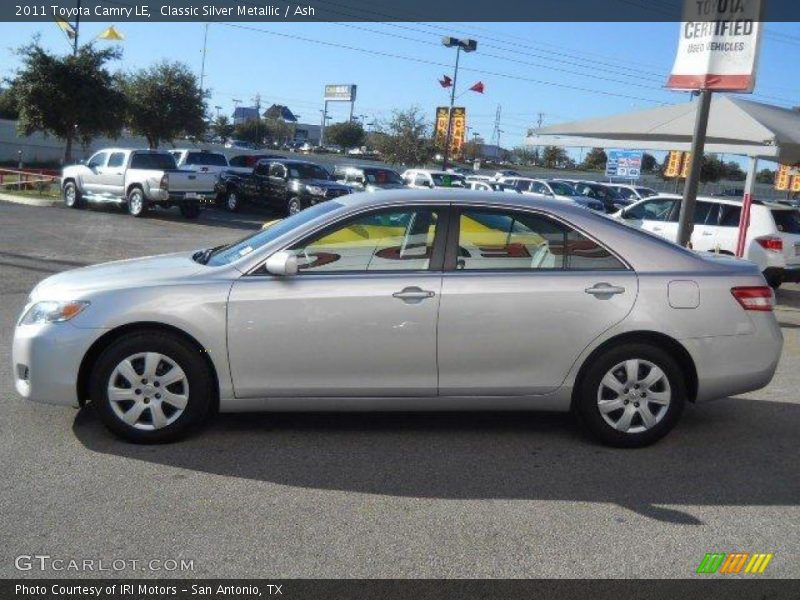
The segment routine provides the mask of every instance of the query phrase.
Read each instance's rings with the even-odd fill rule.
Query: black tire
[[[232,189],[228,189],[224,197],[224,207],[226,211],[233,212],[238,212],[241,207],[241,197],[239,193],[235,188],[230,188]]]
[[[63,198],[65,206],[69,208],[79,209],[83,207],[83,198],[74,181],[69,181],[64,185],[63,192]]]
[[[199,205],[195,203],[190,203],[184,202],[180,204],[179,209],[183,217],[189,219],[196,219],[200,213],[200,209]]]
[[[304,209],[305,207],[300,197],[294,196],[296,197],[292,197],[287,201],[285,209],[287,216],[292,216],[290,215],[296,214]]]
[[[645,343],[624,343],[604,350],[599,356],[593,356],[579,383],[574,400],[573,408],[582,424],[596,439],[610,446],[631,448],[644,446],[654,443],[668,433],[675,425],[679,419],[686,401],[686,388],[685,377],[677,362],[670,354],[655,346]],[[616,366],[631,359],[642,361],[637,380],[646,378],[650,371],[649,363],[659,368],[665,377],[646,391],[632,385],[625,387],[617,394],[604,385],[601,390],[601,381]],[[601,398],[606,402],[619,402],[623,406],[606,414],[613,421],[619,417],[620,422],[626,411],[634,414],[630,423],[630,431],[620,431],[605,419],[598,404]],[[666,389],[669,393],[669,403],[665,406],[650,401],[646,402],[634,394],[663,394]],[[656,422],[646,429],[641,410],[647,410]],[[617,383],[622,383],[618,376]]]
[[[126,335],[113,342],[99,357],[92,371],[90,383],[90,397],[99,417],[106,427],[118,437],[134,443],[162,443],[175,441],[186,435],[204,420],[213,404],[213,380],[209,368],[200,351],[178,336],[158,331],[145,331]],[[159,389],[157,379],[144,384],[143,379],[133,385],[142,386],[133,390],[137,402],[130,401],[112,402],[109,398],[108,386],[111,378],[118,366],[130,357],[147,353],[158,353],[179,367],[185,376],[179,384],[167,384]],[[182,414],[164,398],[155,399],[164,390],[188,396]],[[130,361],[137,376],[144,376],[146,367],[143,358],[137,358]],[[139,411],[140,416],[134,424],[127,424],[120,416],[135,408]],[[167,420],[175,419],[162,427],[155,429],[155,409]],[[157,363],[159,368],[167,371],[160,376],[170,375],[169,364],[165,360]],[[127,379],[116,376],[117,387],[124,387]],[[151,394],[154,398],[146,398],[143,394]],[[183,388],[183,380],[189,389]]]
[[[129,190],[127,197],[127,209],[129,214],[137,218],[145,216],[149,209],[148,202],[141,187],[134,187]]]

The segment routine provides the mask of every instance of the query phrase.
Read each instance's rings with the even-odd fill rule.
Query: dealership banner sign
[[[666,87],[678,90],[705,90],[739,92],[751,92],[754,87],[761,34],[763,29],[762,16],[762,0],[686,0],[684,7],[684,20],[681,24],[678,48],[674,65]]]
[[[617,150],[610,150],[607,155],[606,169],[605,173],[606,177],[615,178],[638,179],[641,174],[643,155],[643,151]]]

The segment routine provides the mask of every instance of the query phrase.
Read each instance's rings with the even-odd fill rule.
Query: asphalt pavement
[[[242,237],[272,216],[264,214],[205,211],[198,221],[185,221],[174,211],[136,220],[115,209],[74,210],[0,204],[0,540],[0,577],[66,577],[119,575],[129,577],[467,577],[638,577],[671,578],[693,577],[705,552],[767,552],[775,554],[763,577],[800,577],[800,398],[800,344],[800,285],[780,289],[778,315],[787,342],[778,373],[769,387],[751,394],[688,407],[678,427],[664,441],[643,450],[617,450],[596,445],[583,436],[569,416],[558,414],[345,414],[222,415],[189,440],[164,446],[136,446],[113,439],[90,411],[23,402],[13,389],[9,354],[14,323],[32,286],[52,273],[97,262],[216,245]],[[75,560],[192,560],[192,571],[17,571],[15,557],[36,554]]]

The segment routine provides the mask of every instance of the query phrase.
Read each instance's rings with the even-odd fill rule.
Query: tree
[[[512,151],[513,156],[523,165],[536,165],[540,160],[538,148],[534,148],[527,146],[518,146]]]
[[[87,146],[98,134],[116,138],[122,130],[125,99],[115,84],[114,77],[106,68],[106,64],[121,57],[121,51],[116,48],[95,49],[92,44],[81,46],[75,55],[60,56],[49,52],[41,46],[37,38],[31,43],[16,50],[22,62],[22,67],[12,82],[19,114],[19,130],[26,136],[38,131],[55,136],[65,141],[64,162],[71,162],[73,144],[76,140]]]
[[[756,180],[758,183],[769,184],[773,184],[775,180],[776,175],[776,171],[766,168],[764,168],[758,172],[756,176]]]
[[[591,149],[587,154],[582,164],[582,168],[590,170],[605,170],[607,159],[606,152],[601,148],[596,148]]]
[[[219,137],[224,141],[231,137],[233,135],[235,128],[234,126],[226,115],[220,115],[213,121],[212,127],[214,134]]]
[[[169,142],[178,137],[184,135],[198,137],[202,135],[205,129],[205,106],[204,95],[198,84],[197,78],[186,65],[178,62],[168,62],[164,61],[148,68],[142,69],[122,78],[122,85],[127,101],[127,124],[134,133],[142,135],[147,139],[150,148],[156,148],[163,142]]]
[[[723,178],[732,181],[744,181],[746,178],[746,174],[741,168],[738,163],[732,161],[723,164]]]
[[[331,124],[325,128],[325,137],[326,141],[346,149],[358,147],[364,145],[366,134],[363,127],[359,122],[343,122]]]
[[[234,127],[233,137],[238,140],[245,141],[259,146],[263,144],[264,138],[266,131],[265,127],[261,119],[257,119],[249,119],[244,122],[239,124]]]
[[[654,172],[659,170],[659,166],[654,156],[648,153],[644,153],[642,160],[642,172]]]
[[[705,183],[708,182],[717,182],[725,175],[725,165],[718,157],[704,155],[703,158],[700,176],[700,181]]]
[[[420,165],[425,163],[432,157],[434,150],[433,142],[430,136],[431,127],[425,120],[422,110],[418,107],[413,107],[404,111],[394,111],[392,118],[385,127],[381,127],[383,135],[373,136],[376,148],[388,162],[406,165]]]
[[[542,153],[542,157],[545,167],[550,168],[555,168],[565,163],[566,163],[568,157],[566,152],[563,148],[556,146],[545,146]]]
[[[12,88],[4,88],[0,90],[0,119],[4,119],[15,120],[19,119],[19,109],[16,97],[16,91]]]

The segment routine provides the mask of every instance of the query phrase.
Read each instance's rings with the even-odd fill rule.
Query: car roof
[[[742,204],[743,200],[738,198],[711,196],[698,196],[695,200],[706,202],[736,206]],[[753,199],[753,205],[764,206],[771,209],[796,210],[796,208],[774,201]],[[678,199],[682,199],[682,195],[667,193],[659,193],[658,195],[649,197],[638,201],[634,204],[660,198]]]

